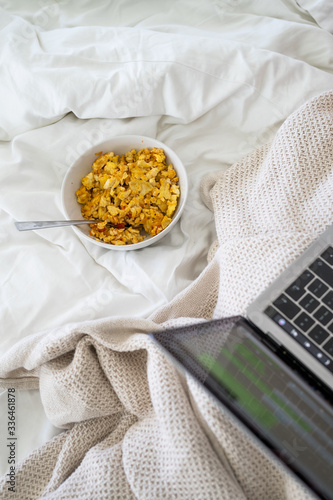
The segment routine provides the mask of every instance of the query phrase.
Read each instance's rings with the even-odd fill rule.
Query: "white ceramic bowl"
[[[141,242],[135,244],[121,245],[114,245],[99,241],[89,235],[90,225],[72,226],[77,235],[101,247],[118,251],[134,250],[142,248],[155,243],[171,231],[179,219],[184,208],[188,192],[188,181],[186,171],[181,161],[174,151],[166,145],[155,139],[143,136],[135,135],[127,135],[125,136],[119,136],[95,145],[90,148],[79,158],[74,163],[69,169],[66,174],[62,184],[61,194],[63,210],[67,220],[83,219],[81,212],[81,206],[77,201],[75,193],[77,189],[81,186],[81,179],[91,171],[92,165],[97,157],[95,153],[101,152],[105,153],[113,151],[116,154],[123,154],[133,149],[139,150],[145,148],[151,148],[155,147],[163,149],[166,156],[166,164],[173,164],[179,178],[180,192],[180,196],[177,207],[170,224],[156,236],[149,236]]]

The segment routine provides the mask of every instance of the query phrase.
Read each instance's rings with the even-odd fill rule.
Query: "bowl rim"
[[[61,201],[62,207],[66,220],[71,220],[66,208],[65,193],[65,189],[67,185],[67,181],[76,165],[79,165],[83,158],[94,150],[98,151],[101,146],[109,142],[120,140],[152,141],[156,144],[149,146],[143,146],[142,149],[146,148],[159,147],[163,149],[167,157],[171,155],[176,159],[180,166],[182,178],[182,183],[181,194],[178,204],[177,211],[174,215],[170,224],[158,234],[147,238],[141,242],[124,245],[115,245],[98,240],[86,234],[76,226],[71,226],[75,233],[81,238],[97,246],[111,250],[118,251],[124,251],[137,250],[155,244],[170,232],[181,216],[187,201],[189,186],[187,172],[183,163],[175,151],[167,145],[159,140],[149,136],[130,134],[124,134],[120,135],[116,135],[108,139],[92,145],[74,161],[70,165],[63,179],[61,189]],[[179,177],[178,168],[174,165],[174,161],[170,161],[173,165]],[[137,147],[132,149],[140,150]]]

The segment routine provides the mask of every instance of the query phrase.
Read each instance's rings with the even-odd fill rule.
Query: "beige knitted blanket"
[[[333,219],[333,92],[327,92],[311,100],[287,119],[270,144],[255,151],[223,173],[204,177],[202,185],[202,197],[214,213],[218,239],[209,252],[208,266],[196,281],[168,305],[147,320],[112,318],[76,324],[31,336],[13,347],[0,361],[1,387],[39,388],[47,418],[65,430],[29,456],[16,470],[17,495],[8,492],[5,477],[0,483],[0,498],[37,499],[189,499],[277,500],[310,498],[309,494],[237,428],[195,382],[180,375],[145,333],[169,326],[188,324],[198,320],[242,314],[251,300],[299,254]]]

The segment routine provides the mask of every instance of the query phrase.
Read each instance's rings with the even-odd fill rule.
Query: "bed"
[[[153,329],[244,312],[246,302],[265,285],[328,223],[333,209],[327,199],[325,215],[300,243],[290,242],[292,252],[280,254],[271,273],[258,281],[244,300],[227,300],[223,309],[216,308],[216,276],[222,269],[211,264],[218,247],[217,213],[207,196],[214,184],[253,151],[261,151],[271,143],[284,121],[308,102],[333,89],[333,18],[329,0],[265,0],[166,1],[161,4],[151,1],[89,2],[0,0],[1,76],[0,145],[1,157],[1,311],[0,372],[1,378],[0,413],[2,429],[6,429],[8,389],[16,388],[15,417],[18,443],[14,452],[20,498],[293,498],[310,498],[309,494],[267,459],[258,458],[263,473],[258,476],[251,464],[255,446],[244,440],[214,445],[214,435],[230,425],[226,416],[219,415],[212,402],[145,343],[145,334]],[[20,220],[58,220],[64,218],[60,197],[61,183],[69,166],[91,146],[116,135],[139,134],[156,138],[174,149],[185,165],[189,178],[189,197],[182,217],[176,228],[156,245],[136,252],[113,252],[80,240],[70,227],[19,233],[13,223]],[[59,377],[70,365],[72,385],[89,384],[89,376],[104,383],[106,374],[89,370],[90,362],[111,371],[118,365],[117,377],[110,376],[105,394],[94,385],[94,396],[82,411],[74,410],[79,397],[60,394]],[[204,309],[193,300],[203,281],[213,284],[203,294],[212,298],[211,307]],[[4,477],[8,470],[7,434],[1,431],[0,474]],[[197,484],[192,475],[198,455],[206,471]],[[237,469],[236,444],[242,443],[245,475]],[[202,436],[189,447],[181,447],[182,433]],[[81,450],[80,429],[97,419],[100,424],[82,431],[87,438]],[[94,343],[107,348],[114,358],[108,360]],[[145,387],[134,384],[135,375],[151,382]],[[221,274],[227,290],[234,272]],[[182,418],[182,404],[190,405],[188,419]],[[235,217],[234,226],[224,227],[225,233],[243,223]],[[8,490],[3,478],[1,498],[7,498]],[[94,488],[94,478],[102,468],[102,478]],[[153,399],[165,386],[163,400]],[[107,449],[112,450],[105,463],[102,458]],[[156,449],[167,449],[162,460]],[[137,411],[128,410],[135,398]],[[214,424],[207,426],[207,422],[214,412]],[[85,456],[91,466],[82,469]],[[71,446],[64,440],[72,432]],[[118,366],[120,353],[127,359]],[[79,347],[84,354],[78,366]],[[179,424],[172,428],[171,414]],[[91,336],[90,347],[81,345]],[[109,479],[118,471],[118,481]],[[163,385],[168,378],[173,385]]]

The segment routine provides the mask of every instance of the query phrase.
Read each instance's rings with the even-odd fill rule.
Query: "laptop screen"
[[[300,376],[263,344],[259,337],[245,320],[238,318],[232,318],[227,320],[218,320],[166,331],[154,334],[155,339],[187,370],[213,394],[240,422],[273,451],[282,461],[320,496],[327,499],[333,498],[333,409],[329,402],[323,398],[321,394],[302,380]]]

